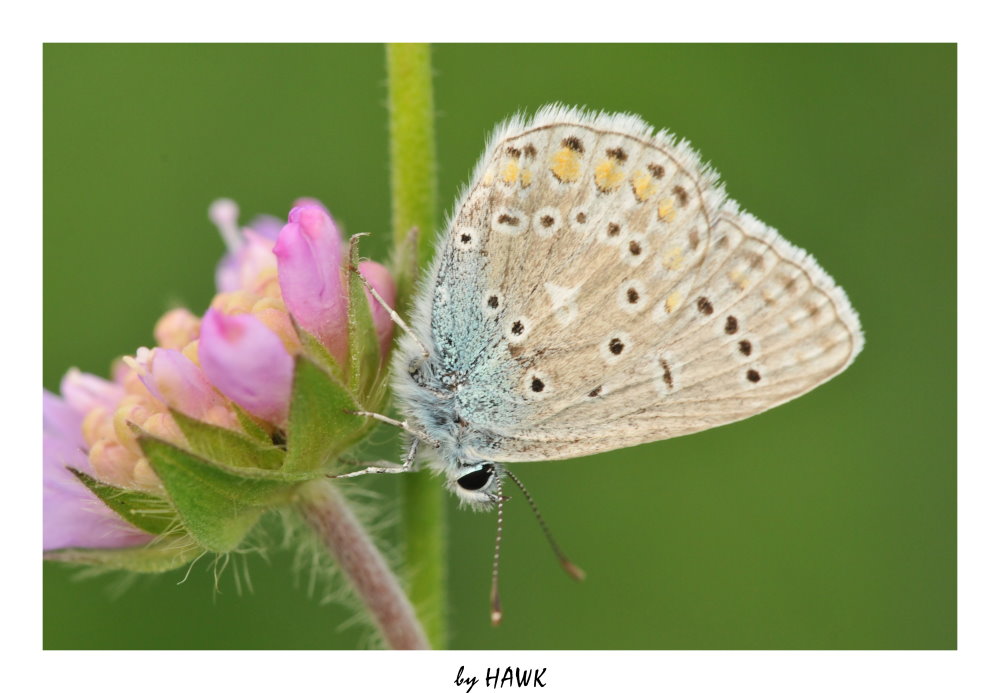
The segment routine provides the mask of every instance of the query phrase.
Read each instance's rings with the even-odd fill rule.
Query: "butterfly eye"
[[[457,482],[462,488],[471,491],[476,491],[485,487],[492,477],[494,472],[492,465],[486,465],[478,470],[465,475],[459,478]]]

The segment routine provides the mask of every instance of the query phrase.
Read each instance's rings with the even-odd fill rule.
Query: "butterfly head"
[[[483,462],[451,468],[447,471],[448,480],[447,485],[459,498],[462,503],[470,506],[476,510],[485,510],[494,508],[500,499],[499,488],[499,477],[504,471],[493,463]]]

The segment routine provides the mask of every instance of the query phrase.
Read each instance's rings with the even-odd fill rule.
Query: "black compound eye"
[[[493,474],[493,465],[486,465],[480,469],[460,477],[456,482],[464,489],[473,491],[482,489],[489,481]]]

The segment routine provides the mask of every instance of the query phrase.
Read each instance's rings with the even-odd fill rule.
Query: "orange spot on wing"
[[[594,179],[598,189],[604,192],[609,192],[618,188],[624,179],[624,174],[617,160],[612,158],[607,158],[597,165],[594,172]]]
[[[653,178],[649,173],[638,171],[632,176],[632,187],[634,196],[638,202],[646,202],[656,191],[656,187],[653,183]]]
[[[659,203],[657,212],[659,221],[672,222],[676,217],[676,212],[674,208],[673,201],[668,199]]]
[[[578,180],[580,173],[580,165],[579,154],[569,147],[563,147],[553,155],[552,162],[550,169],[554,176],[562,182],[570,182]]]

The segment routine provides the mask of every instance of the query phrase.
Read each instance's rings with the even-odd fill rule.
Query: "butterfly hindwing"
[[[459,383],[459,407],[470,424],[490,433],[490,449],[476,452],[490,459],[511,461],[567,458],[687,434],[751,416],[806,392],[844,369],[862,347],[860,325],[844,294],[809,256],[730,202],[691,149],[630,116],[588,116],[564,109],[541,112],[534,122],[511,127],[496,136],[450,226],[435,278],[430,332],[443,361]]]

